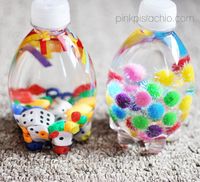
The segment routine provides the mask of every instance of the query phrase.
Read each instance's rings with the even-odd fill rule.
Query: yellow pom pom
[[[162,70],[156,73],[155,74],[155,80],[166,86],[168,86],[172,85],[175,79],[175,76],[173,72],[169,70]]]
[[[80,129],[78,124],[71,121],[67,121],[65,124],[64,129],[64,131],[69,132],[73,134],[74,134],[78,133]]]
[[[106,94],[106,102],[108,106],[111,106],[114,102],[113,98],[107,93]]]
[[[184,112],[187,111],[189,111],[192,103],[192,97],[188,95],[184,97],[181,102],[179,106],[180,110]]]
[[[195,76],[194,75],[194,69],[192,65],[191,64],[187,64],[183,69],[182,72],[182,76],[185,82],[190,82],[194,81]]]
[[[185,111],[187,112],[183,112],[180,117],[181,121],[185,121],[188,117],[189,116],[189,112]]]

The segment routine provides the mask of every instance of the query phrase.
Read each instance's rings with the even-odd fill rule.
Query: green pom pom
[[[87,117],[85,116],[81,116],[80,121],[79,119],[78,124],[84,125],[87,121]]]
[[[132,124],[133,124],[135,128],[142,130],[146,129],[148,127],[149,123],[147,118],[143,116],[135,116],[132,120]]]
[[[172,92],[168,92],[166,96],[164,97],[164,101],[167,106],[172,107],[178,104],[178,103],[180,99],[180,94],[179,93],[175,91],[170,91]]]
[[[155,83],[150,83],[149,85],[148,83],[147,90],[152,97],[155,98],[159,98],[160,97],[162,93],[162,89],[160,85]]]
[[[165,114],[165,116],[164,116],[162,121],[164,125],[169,126],[173,126],[177,120],[177,114],[173,112],[168,112],[170,113]]]
[[[59,120],[61,121],[58,121],[48,127],[49,134],[50,133],[51,133],[55,131],[64,131],[64,129],[65,121],[63,120]]]

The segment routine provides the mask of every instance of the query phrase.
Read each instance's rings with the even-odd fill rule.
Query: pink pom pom
[[[139,87],[136,85],[126,85],[124,88],[125,92],[129,93],[133,93],[137,91]]]
[[[151,102],[152,101],[151,97],[147,92],[143,91],[139,92],[138,92],[135,97],[135,101],[136,105],[140,107],[144,107],[148,106]]]
[[[146,71],[145,70],[141,65],[137,64],[131,64],[129,65],[124,67],[124,74],[127,80],[131,81],[132,82],[138,82],[143,80],[146,74]]]

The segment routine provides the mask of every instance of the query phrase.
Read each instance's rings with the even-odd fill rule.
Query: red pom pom
[[[81,113],[79,112],[73,112],[71,116],[72,121],[74,122],[78,122],[79,121],[81,117]]]

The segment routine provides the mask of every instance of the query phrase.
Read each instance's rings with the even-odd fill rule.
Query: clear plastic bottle
[[[22,42],[14,58],[9,77],[9,91],[13,114],[16,122],[22,130],[22,134],[27,148],[32,151],[39,150],[45,147],[49,148],[53,147],[53,151],[58,154],[63,154],[68,152],[74,141],[84,141],[88,139],[91,133],[91,123],[96,101],[96,83],[95,74],[91,59],[78,37],[67,28],[70,21],[70,8],[67,0],[34,0],[32,4],[31,13],[31,22],[33,26],[33,30],[28,34]]]
[[[173,31],[176,25],[176,6],[171,0],[142,0],[139,11],[139,23],[141,27],[132,33],[124,43],[115,57],[109,71],[108,78],[106,96],[106,100],[110,117],[110,127],[114,130],[118,132],[118,140],[120,145],[126,148],[137,142],[142,145],[141,152],[149,154],[156,154],[163,149],[167,140],[173,140],[178,137],[178,132],[182,124],[186,121],[190,111],[192,101],[192,97],[194,93],[194,80],[195,82],[194,70],[188,53],[184,45],[175,32]],[[148,21],[148,17],[161,18],[160,21]],[[171,21],[163,21],[164,18],[170,17]]]

